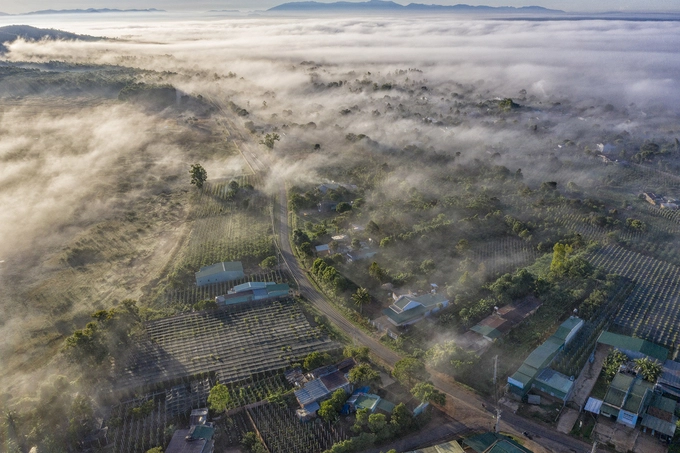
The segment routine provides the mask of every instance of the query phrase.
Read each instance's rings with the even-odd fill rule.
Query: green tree
[[[304,360],[303,366],[306,370],[310,371],[325,365],[329,362],[331,358],[328,353],[323,353],[315,351],[307,355]]]
[[[358,362],[367,362],[369,359],[369,353],[370,351],[368,347],[364,346],[356,346],[356,347],[347,345],[344,349],[343,352],[344,357],[348,358],[352,357]]]
[[[162,447],[158,446],[153,448],[152,448],[146,451],[146,453],[163,453],[164,451]]]
[[[400,403],[392,410],[390,422],[395,428],[395,434],[399,435],[409,431],[413,426],[413,416],[412,412],[408,409],[404,403]]]
[[[216,383],[211,389],[207,401],[209,408],[215,412],[219,413],[225,411],[231,402],[231,396],[228,388],[224,385],[220,383]]]
[[[363,428],[368,425],[368,419],[371,411],[367,408],[363,408],[365,409],[360,409],[356,412],[355,417],[355,422],[351,430],[356,433],[363,431]]]
[[[363,306],[369,304],[371,301],[371,296],[366,288],[361,287],[356,290],[356,292],[350,296],[355,305],[357,305],[360,309],[360,313],[362,313]]]
[[[332,394],[330,399],[322,402],[319,409],[318,414],[321,418],[328,422],[335,422],[338,418],[341,410],[348,397],[344,390],[338,389]]]
[[[66,338],[63,350],[67,357],[67,359],[73,363],[79,363],[84,365],[91,364],[97,365],[102,363],[108,354],[108,350],[103,341],[99,327],[96,322],[89,322],[84,329],[74,331],[72,335]]]
[[[645,380],[653,383],[656,382],[662,371],[662,366],[660,362],[651,359],[647,357],[642,357],[644,358],[634,359],[635,366],[635,370],[641,374]]]
[[[411,387],[415,382],[424,381],[429,378],[429,374],[425,368],[425,364],[416,358],[409,357],[398,360],[394,366],[393,373],[394,377],[402,383]]]
[[[368,416],[368,427],[371,432],[377,433],[383,429],[387,424],[386,415],[379,413],[375,413]]]
[[[387,279],[387,272],[383,269],[380,266],[377,262],[373,262],[370,266],[368,271],[370,276],[377,280],[381,283],[385,283]]]
[[[433,403],[442,406],[446,403],[446,395],[435,388],[433,384],[429,382],[420,382],[414,386],[411,390],[411,394],[418,399],[423,402]]]
[[[274,268],[278,264],[278,260],[276,256],[270,256],[266,258],[260,263],[260,267],[263,269],[270,269]]]
[[[279,134],[275,133],[269,133],[265,135],[264,139],[259,142],[261,144],[265,145],[267,148],[272,149],[274,148],[275,142],[280,140],[280,138]]]
[[[376,370],[372,368],[369,364],[365,363],[361,363],[350,370],[348,374],[348,380],[353,384],[358,387],[369,385],[378,384],[381,380],[380,373]]]
[[[202,300],[194,304],[193,308],[195,311],[212,310],[219,308],[217,302],[213,299],[205,299],[207,300]]]
[[[553,246],[553,258],[551,264],[550,270],[558,275],[563,275],[567,271],[568,265],[568,259],[573,250],[571,246],[567,244],[558,243]]]
[[[193,164],[189,172],[191,176],[191,184],[196,185],[199,189],[203,187],[204,183],[207,179],[207,173],[205,169],[199,164]]]
[[[352,206],[350,203],[346,202],[341,202],[337,204],[336,208],[336,212],[341,213],[347,212],[352,210]]]

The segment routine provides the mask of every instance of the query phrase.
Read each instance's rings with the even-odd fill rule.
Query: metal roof
[[[349,382],[343,372],[338,371],[322,376],[319,378],[325,387],[328,391],[332,392],[347,385]]]
[[[589,397],[586,403],[584,410],[592,413],[599,414],[603,403],[603,401],[595,398]]]
[[[524,363],[538,370],[543,368],[550,364],[551,361],[563,346],[563,342],[553,337],[551,337],[538,347],[525,359]]]
[[[578,330],[583,324],[583,320],[577,317],[572,316],[561,324],[558,328],[553,337],[557,338],[563,342],[565,342],[569,336],[574,330]]]
[[[306,406],[327,397],[330,393],[323,383],[320,379],[314,379],[306,384],[303,388],[296,391],[294,393],[298,401],[301,406]]]
[[[680,389],[680,363],[675,361],[667,360],[663,365],[662,373],[658,380],[658,384],[666,385]]]
[[[264,289],[271,285],[275,285],[275,282],[248,282],[233,287],[231,292],[236,293],[249,290]]]
[[[601,334],[597,341],[599,343],[608,345],[624,351],[630,351],[640,353],[664,362],[668,357],[669,351],[665,348],[640,338],[636,338],[604,331]]]
[[[243,267],[241,262],[222,262],[211,265],[202,267],[196,274],[196,278],[204,277],[224,272],[243,272]]]
[[[662,420],[653,416],[649,414],[645,414],[642,418],[641,426],[654,430],[662,434],[673,437],[675,433],[676,429],[676,424]]]
[[[383,314],[391,319],[398,325],[399,325],[421,318],[429,310],[423,306],[417,306],[419,307],[398,313],[390,308],[386,308],[382,310]]]
[[[488,432],[464,439],[463,443],[478,453],[532,453],[532,452],[508,437],[503,435],[491,432]]]
[[[570,392],[574,384],[574,383],[569,377],[549,368],[545,368],[536,378],[536,382],[542,384],[550,389],[553,389],[557,391],[556,393],[562,393],[566,397]]]

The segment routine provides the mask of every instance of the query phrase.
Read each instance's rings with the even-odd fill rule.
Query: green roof
[[[395,404],[391,402],[384,399],[380,399],[376,408],[377,409],[381,410],[388,413],[391,413],[395,407]]]
[[[210,440],[213,436],[215,432],[215,428],[210,426],[202,425],[197,425],[190,430],[190,434],[192,439],[201,439]]]
[[[223,272],[243,272],[243,267],[241,262],[222,262],[211,265],[202,267],[196,274],[196,278],[217,274]]]
[[[448,301],[447,297],[441,294],[437,294],[427,293],[427,294],[416,296],[405,295],[400,297],[394,304],[398,308],[402,309],[412,301],[416,302],[428,308],[433,307],[440,303],[444,303]]]
[[[503,435],[491,432],[488,432],[464,439],[463,443],[478,453],[492,452],[495,453],[532,453],[532,452],[508,437]]]
[[[498,330],[490,326],[477,324],[470,329],[471,330],[480,334],[480,335],[484,336],[493,340],[494,339],[498,338],[503,334]]]
[[[627,399],[623,407],[623,409],[629,412],[638,414],[642,411],[642,407],[644,404],[648,394],[652,392],[654,386],[651,382],[644,381],[636,381],[630,391]]]
[[[370,411],[374,410],[380,400],[380,396],[367,394],[365,395],[359,395],[356,400],[354,404],[356,410],[365,409],[369,409]]]
[[[669,353],[668,349],[645,340],[637,338],[616,334],[610,332],[604,331],[598,339],[598,343],[609,345],[614,347],[623,351],[630,351],[640,353],[650,357],[654,358],[663,362],[667,359]]]
[[[548,340],[535,349],[527,358],[524,362],[528,365],[538,370],[547,366],[563,346],[563,342],[551,336]]]
[[[633,376],[617,373],[611,383],[603,402],[615,408],[620,408],[631,413],[639,414],[641,411],[648,393],[653,389],[653,384],[646,381],[637,379]]]
[[[451,441],[446,443],[430,447],[419,449],[408,453],[463,453],[464,451],[462,447],[455,441]]]
[[[577,328],[582,324],[582,320],[580,318],[572,316],[561,324],[553,335],[553,337],[557,338],[565,343],[567,338],[572,331]]]
[[[654,407],[666,412],[673,414],[675,413],[676,401],[669,398],[664,397],[656,393],[650,404],[651,407]]]

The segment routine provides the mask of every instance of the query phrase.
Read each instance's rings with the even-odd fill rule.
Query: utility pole
[[[494,373],[493,378],[494,392],[496,413],[495,433],[499,433],[500,428],[500,424],[501,410],[499,406],[499,401],[497,381],[497,376],[498,354],[494,358]]]

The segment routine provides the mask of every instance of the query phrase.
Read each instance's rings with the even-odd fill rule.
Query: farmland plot
[[[317,453],[327,450],[335,443],[349,438],[342,428],[319,419],[309,423],[301,423],[297,417],[293,409],[272,404],[267,404],[247,409],[249,414],[254,421],[268,448],[271,453],[287,453],[291,452],[308,453]]]
[[[680,329],[680,267],[616,246],[609,245],[594,253],[589,258],[592,264],[636,281],[636,286],[619,311],[613,323],[628,333],[671,348],[678,348]]]
[[[284,369],[314,351],[328,351],[338,347],[317,327],[311,326],[294,300],[285,299],[258,303],[246,304],[209,311],[189,313],[149,322],[146,327],[145,336],[138,341],[125,368],[119,375],[121,388],[133,389],[175,381],[179,379],[206,373],[215,373],[217,380],[222,383],[240,381],[254,374]]]
[[[489,241],[485,241],[481,246],[477,247],[473,250],[473,259],[477,262],[483,262],[486,268],[486,273],[492,277],[496,277],[504,273],[513,271],[534,261],[541,254],[536,249],[519,238],[513,237],[503,237],[502,239]]]

